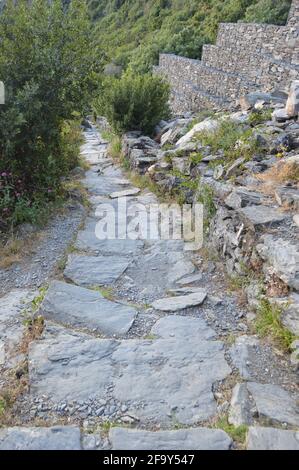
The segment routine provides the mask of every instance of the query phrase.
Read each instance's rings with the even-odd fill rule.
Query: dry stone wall
[[[202,107],[211,106],[231,107],[239,96],[251,91],[272,91],[276,89],[287,91],[292,80],[298,79],[299,75],[299,0],[293,0],[287,25],[281,26],[258,24],[239,23],[235,24],[229,23],[220,24],[216,45],[204,45],[201,61],[169,54],[160,54],[159,66],[154,68],[156,73],[161,73],[167,77],[172,87],[172,107],[174,112],[178,114],[188,111],[196,111]]]

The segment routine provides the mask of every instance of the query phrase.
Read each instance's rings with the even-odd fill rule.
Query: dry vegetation
[[[29,346],[31,342],[38,339],[42,335],[44,328],[44,319],[40,316],[27,323],[27,327],[20,343],[14,352],[15,356],[22,354],[26,357],[15,368],[4,371],[1,377],[4,379],[5,385],[0,391],[0,426],[9,426],[15,424],[15,419],[14,406],[19,397],[28,391],[28,358],[27,360]]]
[[[29,255],[34,251],[34,247],[37,241],[41,239],[43,233],[39,232],[31,235],[28,237],[23,239],[13,236],[7,239],[0,241],[0,269],[4,269],[8,268],[15,263],[20,262],[24,257]]]
[[[272,167],[267,171],[257,176],[259,180],[266,184],[260,189],[269,194],[273,194],[273,191],[278,187],[276,186],[289,183],[294,184],[299,184],[299,164],[294,161],[278,161],[277,164]]]

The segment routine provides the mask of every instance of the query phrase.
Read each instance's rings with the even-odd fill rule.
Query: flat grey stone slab
[[[111,176],[106,176],[97,174],[94,170],[90,170],[86,173],[86,177],[81,181],[85,188],[95,195],[109,195],[109,194],[120,190],[122,186],[118,182],[117,177]]]
[[[260,205],[252,205],[239,209],[238,211],[248,222],[254,226],[264,225],[266,226],[279,223],[285,219],[288,216],[277,209],[266,206]]]
[[[92,256],[70,255],[68,261],[64,274],[66,278],[81,286],[96,286],[112,284],[123,274],[129,265],[129,261],[127,258],[118,256]]]
[[[175,420],[186,425],[192,425],[215,416],[217,408],[212,389],[214,383],[226,377],[232,372],[224,357],[224,346],[222,342],[206,339],[213,333],[202,325],[197,324],[197,335],[182,338],[182,331],[190,331],[192,324],[187,317],[185,329],[181,318],[176,326],[169,320],[168,324],[163,321],[153,331],[166,337],[150,340],[125,340],[121,341],[111,340],[89,339],[84,336],[73,337],[62,332],[58,335],[32,344],[30,348],[29,361],[30,391],[34,397],[45,395],[54,403],[68,402],[74,400],[107,399],[107,388],[111,387],[109,394],[116,402],[127,404],[127,414],[145,422],[151,422],[163,425],[170,425]],[[167,326],[173,334],[170,338],[166,330]]]
[[[228,419],[229,423],[237,427],[243,425],[247,425],[252,424],[253,421],[251,413],[251,403],[249,398],[249,394],[245,383],[240,383],[235,386],[233,390]]]
[[[54,403],[71,400],[87,400],[98,396],[102,398],[105,394],[106,388],[112,382],[113,369],[111,362],[111,356],[117,345],[116,340],[104,340],[92,339],[84,337],[72,337],[61,332],[57,338],[39,341],[31,344],[29,354],[29,363],[30,393],[35,396],[47,395]]]
[[[61,427],[46,428],[27,428],[19,427],[0,429],[0,451],[7,450],[81,450],[80,433],[79,427],[67,426]]]
[[[248,382],[247,387],[249,392],[252,396],[254,401],[260,418],[266,419],[270,424],[281,423],[286,423],[295,426],[299,426],[299,411],[295,401],[290,394],[281,387],[277,385],[267,384],[261,384],[252,382]]]
[[[223,344],[215,341],[206,341],[195,337],[186,341],[186,338],[159,339],[151,341],[123,341],[113,354],[113,359],[123,373],[115,383],[114,396],[121,402],[128,400],[130,404],[128,415],[132,414],[142,420],[168,425],[174,420],[185,425],[192,425],[210,418],[218,411],[212,391],[212,383],[230,374],[230,369],[224,358]]]
[[[249,365],[251,364],[252,360],[251,360],[253,349],[259,345],[259,341],[257,337],[244,335],[237,338],[234,345],[230,349],[230,355],[233,363],[235,367],[237,367],[242,378],[246,380],[251,380],[252,376]]]
[[[108,335],[123,335],[127,333],[131,327],[138,312],[134,308],[118,303],[107,300],[98,292],[58,281],[54,281],[50,287],[41,306],[41,312],[47,319],[71,326],[77,328],[87,328],[90,330],[95,330]]]
[[[299,431],[294,431],[284,430],[272,428],[258,427],[250,427],[248,432],[247,441],[247,450],[299,450]]]
[[[119,198],[129,196],[134,196],[139,194],[140,193],[140,189],[138,188],[130,188],[128,189],[111,193],[110,196],[111,199]]]
[[[83,231],[79,231],[76,242],[75,243],[75,247],[79,249],[93,252],[100,253],[107,255],[121,255],[130,256],[135,254],[143,247],[144,243],[142,240],[122,239],[98,239],[95,232],[95,228],[96,222],[91,220]]]
[[[198,292],[183,296],[172,297],[156,300],[158,301],[153,302],[152,306],[157,310],[168,312],[177,311],[196,306],[201,305],[207,297],[207,292],[204,290]]]
[[[169,289],[166,293],[172,296],[182,296],[195,293],[200,291],[201,293],[202,289],[203,288],[198,287],[194,287],[190,286],[191,287],[181,287],[173,289]]]
[[[194,273],[195,269],[196,269],[193,263],[189,260],[185,259],[184,254],[179,252],[176,256],[182,259],[180,259],[172,265],[167,277],[170,283],[174,283],[183,278]]]
[[[204,428],[192,429],[185,429],[173,431],[164,431],[152,432],[139,430],[135,430],[123,428],[112,428],[109,434],[109,439],[112,445],[112,450],[201,450],[228,450],[232,443],[230,437],[222,430]]]
[[[185,277],[177,281],[177,284],[181,286],[187,286],[191,284],[195,283],[202,280],[203,278],[203,277],[202,273],[195,273],[195,274],[188,276]]]
[[[291,242],[282,238],[276,238],[269,234],[267,234],[261,237],[261,241],[257,246],[257,250],[260,256],[277,275],[281,279],[288,285],[293,288],[299,291],[299,253],[298,242]]]
[[[213,339],[216,335],[215,331],[208,326],[204,319],[200,318],[187,317],[176,315],[170,315],[172,316],[167,316],[159,320],[153,327],[151,331],[153,334],[165,339],[170,338],[177,338],[182,339],[191,338],[200,338],[206,340]]]

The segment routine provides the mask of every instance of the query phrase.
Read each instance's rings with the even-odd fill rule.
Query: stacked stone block
[[[229,23],[220,24],[216,45],[204,45],[201,61],[168,54],[161,54],[159,65],[154,71],[164,74],[169,80],[172,90],[172,107],[174,112],[178,114],[188,111],[195,111],[206,106],[229,107],[234,104],[239,96],[250,91],[272,91],[276,89],[287,91],[291,81],[299,78],[299,0],[293,0],[287,25],[279,26],[260,24],[239,23],[235,24]]]

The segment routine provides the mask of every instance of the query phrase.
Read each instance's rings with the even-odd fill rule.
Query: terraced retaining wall
[[[161,73],[167,77],[172,87],[172,106],[174,113],[179,114],[189,111],[196,111],[204,107],[210,106],[229,107],[234,104],[237,98],[251,91],[272,91],[276,89],[287,91],[291,81],[299,78],[299,0],[293,0],[287,25],[283,26],[260,24],[238,23],[226,23],[220,24],[216,45],[204,45],[201,61],[169,54],[160,54],[159,66],[155,67],[155,73]]]

